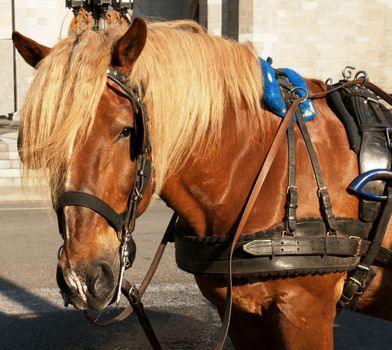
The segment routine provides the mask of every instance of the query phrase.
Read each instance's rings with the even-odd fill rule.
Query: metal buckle
[[[359,269],[365,271],[369,271],[370,270],[369,267],[368,267],[364,265],[359,264],[357,267]]]
[[[135,187],[135,190],[134,188],[136,196],[133,198],[136,200],[138,200],[142,198],[143,196],[143,194],[141,193],[137,187]]]
[[[358,236],[349,236],[349,239],[353,239],[357,240],[358,243],[357,248],[355,254],[355,256],[360,256],[360,254],[359,254],[362,243],[362,239]],[[362,265],[358,265],[358,268],[361,269],[359,266],[364,266]]]
[[[298,191],[298,187],[294,185],[289,185],[286,190],[286,194],[288,194],[290,190]]]
[[[127,266],[129,263],[129,257],[128,242],[129,242],[131,238],[131,234],[128,228],[125,232],[124,239],[122,243],[120,259],[120,263],[121,265],[119,278],[118,289],[116,299],[116,304],[119,305],[119,300],[120,302],[122,283],[124,278],[125,270]]]
[[[375,98],[369,97],[367,97],[365,101],[365,103],[372,102],[379,104],[381,104],[379,100]]]
[[[363,288],[363,286],[361,282],[355,278],[354,277],[350,277],[349,280],[350,280],[357,285],[362,288]]]
[[[327,187],[323,186],[325,187],[321,187],[317,189],[317,194],[319,198],[321,197],[322,193],[323,193],[328,190]]]

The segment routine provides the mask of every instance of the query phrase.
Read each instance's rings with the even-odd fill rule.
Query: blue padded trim
[[[260,65],[261,65],[264,78],[264,103],[267,108],[274,113],[282,117],[284,117],[287,111],[285,103],[282,97],[280,92],[279,85],[276,73],[272,66],[265,60],[259,57]]]
[[[268,109],[280,117],[284,117],[286,113],[286,106],[283,98],[280,92],[279,85],[276,72],[268,62],[260,57],[259,59],[264,78],[264,104]],[[307,85],[304,79],[298,73],[293,70],[288,68],[284,68],[283,71],[289,80],[294,86],[303,88],[308,91]],[[304,121],[310,121],[316,117],[316,112],[312,100],[307,100],[301,103],[299,107],[304,117]],[[297,93],[301,96],[305,96],[305,92],[301,89],[298,89]]]

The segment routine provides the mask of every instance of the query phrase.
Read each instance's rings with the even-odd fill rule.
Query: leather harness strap
[[[285,233],[289,235],[294,235],[296,228],[297,220],[296,216],[296,212],[298,205],[298,190],[296,184],[296,149],[295,142],[294,125],[292,120],[287,131],[288,145],[288,184],[286,197],[285,212]]]
[[[359,262],[361,257],[366,255],[370,242],[366,240],[371,226],[358,220],[337,218],[336,223],[337,232],[341,236],[326,236],[327,228],[325,223],[322,219],[298,221],[294,237],[281,234],[285,229],[285,223],[258,233],[241,235],[235,249],[232,264],[232,274],[238,279],[252,277],[285,277],[319,273],[327,273],[353,270]],[[211,236],[201,237],[189,236],[176,229],[175,234],[176,260],[178,267],[186,271],[197,275],[223,278],[227,276],[227,260],[229,255],[230,241],[225,237],[218,237]],[[350,236],[350,232],[355,232],[357,236]]]
[[[375,275],[375,271],[371,267],[371,266],[377,257],[392,213],[392,188],[388,185],[388,194],[386,202],[381,210],[381,214],[374,225],[373,239],[370,247],[367,253],[360,262],[357,268],[347,282],[342,293],[341,298],[339,302],[339,306],[351,310],[355,309],[360,296],[361,296],[370,284]]]
[[[287,130],[288,150],[288,186],[286,192],[285,214],[284,218],[285,226],[285,234],[291,235],[295,235],[296,223],[297,223],[296,212],[298,205],[298,190],[296,184],[296,149],[294,127],[294,122],[292,119]],[[278,80],[280,87],[281,93],[284,97],[286,108],[289,109],[291,102],[289,99],[290,92],[293,88],[293,86],[289,81],[286,76],[281,70],[277,70]]]
[[[230,248],[227,261],[227,292],[222,325],[215,348],[217,350],[223,349],[230,323],[232,304],[232,299],[233,255],[258,196],[284,137],[286,132],[291,133],[290,127],[294,113],[299,112],[298,106],[304,99],[299,98],[293,101],[286,115],[280,124],[273,141],[268,151],[237,221],[234,234],[230,239]],[[122,313],[113,319],[106,322],[93,322],[101,326],[109,325],[120,321],[128,317],[132,312],[132,307],[137,315],[150,342],[154,349],[161,349],[160,345],[145,314],[141,299],[156,270],[165,248],[167,242],[172,240],[172,236],[178,215],[174,214],[148,271],[141,285],[139,291],[125,279],[120,287],[131,304]],[[63,198],[63,202],[58,203],[60,208],[67,205],[79,205],[88,207],[105,217],[112,226],[116,228],[125,226],[120,219],[125,215],[125,223],[130,223],[133,231],[136,209],[136,205],[129,208],[126,213],[122,214],[117,213],[105,203],[95,197],[95,204],[91,204],[91,196],[79,193],[77,201],[74,194],[69,192]],[[137,114],[141,121],[143,137],[141,150],[145,156],[141,159],[147,163],[147,170],[151,168],[151,160],[149,155],[151,151],[143,106],[133,92],[128,89],[127,80],[120,72],[109,70],[108,77],[119,85],[127,94],[135,108],[142,115]],[[326,226],[329,230],[334,231],[335,221],[330,206],[329,198],[324,185],[316,157],[312,162],[319,189],[320,200],[324,207],[323,216]],[[283,254],[274,248],[275,243],[287,243],[284,239],[277,241],[272,239],[267,243],[254,242],[248,248],[248,254],[257,249],[258,254]],[[363,84],[390,103],[392,98],[374,85],[361,79],[346,82],[345,86],[357,84]],[[358,242],[350,241],[346,249],[351,250],[354,256],[362,256],[367,250],[367,245],[360,246]],[[328,249],[339,253],[343,251],[338,246],[339,237],[336,237],[335,245],[331,242],[329,249],[326,241],[320,241],[320,248],[317,253],[324,254]],[[305,140],[306,145],[310,154],[316,156],[307,131],[302,125],[303,119],[300,114],[298,119],[300,128]],[[144,173],[146,167],[138,163],[138,173],[136,178],[141,177],[145,189],[144,179],[149,180]],[[332,89],[328,91],[314,94],[308,97],[314,99],[323,98],[329,93],[338,89]],[[295,207],[289,205],[288,216],[288,221],[295,219]],[[290,164],[290,184],[295,188],[295,172]],[[298,240],[304,252],[308,253],[306,241]],[[374,242],[370,249],[375,251],[379,242]],[[288,243],[287,248],[289,253],[292,254],[293,248]],[[392,205],[388,205],[387,213],[390,213]],[[289,138],[289,144],[293,142],[292,138]],[[62,221],[58,212],[59,223]]]
[[[321,214],[327,225],[327,229],[330,234],[336,232],[335,224],[335,220],[334,215],[332,211],[332,205],[330,199],[329,193],[325,184],[315,150],[313,145],[311,139],[301,112],[299,109],[296,114],[299,127],[303,136],[308,153],[310,157],[318,189],[317,193],[319,198]]]
[[[233,254],[237,243],[241,235],[251,213],[268,173],[270,169],[288,128],[290,123],[297,108],[302,101],[302,98],[299,98],[294,101],[280,125],[257,176],[251,191],[240,216],[239,222],[236,228],[231,245],[227,267],[227,292],[225,305],[225,309],[222,322],[222,326],[219,334],[217,343],[214,349],[219,350],[223,349],[223,348],[228,331],[231,317],[232,301],[232,266]]]

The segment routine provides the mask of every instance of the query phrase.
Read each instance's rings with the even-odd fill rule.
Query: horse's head
[[[57,275],[58,283],[65,299],[81,310],[102,310],[112,301],[118,288],[120,270],[121,266],[120,259],[124,234],[128,224],[132,225],[133,210],[135,209],[135,217],[143,212],[151,198],[153,184],[140,172],[143,160],[149,162],[150,158],[143,107],[137,95],[124,79],[131,71],[145,44],[147,28],[143,20],[135,19],[128,31],[116,41],[109,50],[111,56],[108,63],[112,70],[101,95],[91,125],[82,142],[75,136],[74,143],[69,147],[65,161],[59,169],[65,174],[50,174],[51,177],[61,178],[60,191],[58,182],[52,190],[59,220],[59,228],[64,240],[64,245],[60,251]],[[15,32],[13,37],[16,48],[31,66],[41,65],[47,55],[52,55],[49,49]],[[132,263],[136,249],[131,239],[127,245],[129,256],[128,265]],[[132,204],[141,190],[145,190],[143,198],[139,201],[136,210]],[[24,136],[21,140],[22,150],[27,142]],[[68,100],[70,110],[75,100]],[[47,164],[36,162],[32,166],[39,164],[48,168]],[[93,51],[79,54],[94,55]],[[89,103],[88,96],[85,96],[85,104]],[[72,45],[78,45],[78,37]],[[30,142],[28,146],[34,150]],[[25,129],[23,135],[27,135]]]

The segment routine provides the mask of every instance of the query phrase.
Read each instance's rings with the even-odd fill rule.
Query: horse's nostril
[[[114,289],[115,285],[114,277],[111,268],[109,264],[105,262],[100,262],[100,263],[93,265],[89,267],[88,272],[87,283],[88,289],[91,295],[99,299],[102,298],[107,298],[107,295]]]

